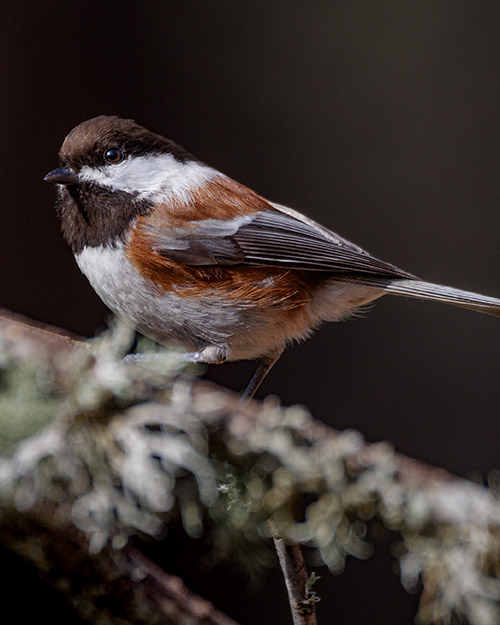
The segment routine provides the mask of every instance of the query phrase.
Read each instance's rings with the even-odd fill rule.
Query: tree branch
[[[60,393],[66,393],[65,416],[51,419],[40,433],[20,441],[11,455],[0,457],[0,541],[45,571],[54,557],[75,579],[70,599],[97,623],[161,623],[228,625],[233,622],[184,588],[181,581],[158,568],[136,551],[112,549],[107,541],[139,531],[155,535],[177,505],[188,533],[199,536],[204,523],[212,524],[213,541],[229,542],[232,557],[239,540],[255,545],[266,531],[274,540],[285,579],[296,625],[313,625],[315,600],[299,546],[307,543],[332,570],[341,570],[345,553],[366,556],[366,546],[350,519],[359,511],[363,520],[376,515],[389,527],[402,532],[408,553],[401,558],[403,584],[412,589],[420,577],[425,580],[425,620],[432,621],[431,608],[444,619],[453,612],[465,613],[471,623],[500,622],[495,602],[498,582],[492,575],[500,555],[500,505],[497,492],[396,453],[386,443],[368,444],[356,432],[339,432],[312,418],[303,408],[282,408],[276,400],[240,402],[238,396],[214,385],[180,375],[167,354],[164,364],[144,368],[122,364],[120,348],[108,336],[97,348],[59,331],[0,310],[0,350],[28,368],[38,361],[49,367]],[[110,582],[126,609],[102,616],[90,596],[99,597],[99,583],[108,588]],[[466,557],[472,582],[464,591],[455,562],[457,549]],[[293,511],[298,495],[309,493],[311,501],[301,522],[294,520]],[[81,570],[95,570],[95,589],[89,594],[79,578]],[[46,458],[51,459],[54,484],[47,482],[47,471],[38,471]],[[44,549],[37,552],[37,535]],[[139,614],[141,604],[147,615]]]
[[[134,548],[115,549],[105,548],[96,555],[88,552],[88,537],[71,525],[69,519],[49,505],[40,505],[28,511],[21,511],[0,509],[0,542],[8,549],[33,565],[51,585],[63,593],[80,617],[97,625],[190,625],[238,625],[235,621],[220,612],[209,602],[188,590],[181,579],[162,570]]]
[[[478,511],[485,524],[496,522],[500,517],[500,503],[488,490],[477,484],[457,477],[443,469],[434,467],[396,452],[390,455],[398,478],[406,488],[426,488],[425,498],[433,514],[440,520],[453,523],[478,519]],[[56,328],[30,320],[15,313],[0,309],[0,334],[5,338],[8,348],[20,358],[29,360],[34,356],[52,359],[52,364],[62,372],[66,371],[65,360],[56,357],[61,351],[88,350],[88,345],[81,338]],[[229,437],[247,435],[258,420],[262,410],[261,403],[255,400],[240,403],[238,396],[208,382],[195,379],[193,383],[193,406],[203,412],[203,407],[210,399],[210,395],[215,393],[224,410],[209,412],[204,415],[205,422],[213,427],[221,427]],[[354,432],[352,450],[346,457],[349,468],[353,471],[375,466],[390,448],[387,443],[366,443]],[[315,444],[324,445],[338,438],[341,432],[304,414],[296,428],[299,433]]]

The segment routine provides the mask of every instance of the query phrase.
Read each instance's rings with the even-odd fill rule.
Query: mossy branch
[[[395,453],[387,443],[369,444],[355,431],[338,432],[317,421],[302,407],[283,408],[276,399],[242,402],[232,393],[194,378],[177,354],[143,344],[152,356],[142,362],[128,363],[122,360],[132,341],[130,330],[119,324],[90,343],[4,312],[0,317],[0,379],[3,389],[0,412],[2,423],[0,467],[0,541],[42,569],[50,561],[43,554],[58,554],[57,544],[66,544],[61,569],[66,568],[74,586],[68,594],[85,618],[98,619],[91,599],[100,595],[78,581],[79,560],[92,563],[95,587],[110,580],[119,599],[98,623],[231,623],[230,619],[184,589],[181,584],[130,550],[128,538],[134,534],[160,535],[164,526],[179,517],[187,534],[196,537],[209,532],[219,557],[238,555],[249,570],[261,566],[269,540],[278,536],[281,548],[296,542],[309,548],[312,564],[326,564],[333,572],[341,572],[346,556],[368,557],[371,548],[365,539],[366,524],[375,517],[402,536],[404,546],[399,554],[402,582],[410,590],[423,583],[420,617],[423,622],[440,622],[454,614],[465,616],[472,625],[492,625],[499,621],[500,504],[495,488],[486,488]],[[147,616],[136,613],[145,604]]]

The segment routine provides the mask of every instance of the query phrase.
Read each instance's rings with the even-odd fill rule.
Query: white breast
[[[118,243],[113,246],[87,247],[83,249],[81,253],[75,255],[76,262],[81,270],[86,276],[94,289],[108,307],[114,312],[126,318],[130,317],[131,295],[135,299],[137,294],[147,287],[144,279],[128,260],[122,243]]]
[[[145,279],[129,260],[123,244],[118,243],[114,246],[88,247],[75,256],[78,265],[102,300],[114,313],[123,318],[140,332],[162,343],[176,343],[191,351],[197,351],[208,345],[216,345],[225,346],[234,329],[242,323],[238,311],[232,306],[226,306],[218,298],[210,297],[205,300],[182,297],[173,292],[161,291]]]

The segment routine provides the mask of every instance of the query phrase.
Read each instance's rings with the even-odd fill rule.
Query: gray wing
[[[173,232],[151,232],[153,249],[160,255],[185,264],[195,266],[211,265],[264,266],[283,267],[313,271],[322,271],[340,275],[366,275],[390,278],[414,278],[416,277],[388,263],[378,260],[356,246],[319,226],[315,227],[314,222],[302,221],[279,210],[269,209],[256,214],[227,221],[210,219],[198,222],[190,222],[190,228]]]

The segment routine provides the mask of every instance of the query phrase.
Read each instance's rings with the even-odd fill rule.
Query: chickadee
[[[100,116],[76,126],[65,139],[59,153],[60,167],[47,174],[43,180],[58,184],[58,207],[64,235],[80,268],[105,304],[139,331],[161,343],[177,344],[188,350],[188,359],[212,364],[241,359],[259,359],[260,363],[244,394],[251,397],[288,343],[307,338],[322,322],[343,320],[362,306],[388,293],[443,302],[500,317],[500,300],[422,281],[413,275],[379,259],[294,210],[272,202],[198,160],[181,146],[134,123],[114,116]]]

